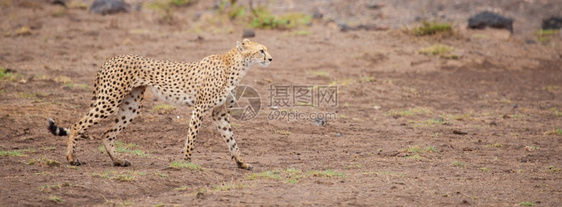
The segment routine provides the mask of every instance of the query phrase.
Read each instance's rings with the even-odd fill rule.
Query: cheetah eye
[[[263,55],[265,53],[263,49],[259,51],[262,53]]]

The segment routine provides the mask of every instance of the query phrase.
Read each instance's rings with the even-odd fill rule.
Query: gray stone
[[[252,29],[247,29],[243,31],[242,38],[251,38],[255,37],[255,31]]]
[[[548,19],[544,19],[542,23],[542,29],[545,30],[561,29],[562,27],[562,16],[553,16]]]
[[[489,27],[501,29],[506,29],[513,33],[513,19],[511,18],[505,17],[496,13],[486,11],[483,12],[478,14],[468,19],[468,28],[475,29],[483,29],[487,27]]]
[[[95,0],[90,7],[90,12],[94,12],[95,13],[104,15],[107,14],[112,14],[122,12],[128,12],[130,8],[130,5],[126,3],[122,0]]]

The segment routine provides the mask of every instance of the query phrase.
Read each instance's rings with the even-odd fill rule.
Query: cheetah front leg
[[[192,112],[192,115],[190,120],[187,138],[183,151],[184,155],[184,160],[191,162],[191,158],[192,152],[194,149],[194,142],[203,121],[203,116],[206,110],[203,106],[196,106]]]
[[[225,106],[226,104],[222,105],[214,108],[212,115],[213,120],[223,139],[227,144],[231,154],[232,158],[237,164],[239,168],[248,170],[252,170],[254,168],[250,165],[245,163],[244,162],[240,155],[239,149],[234,138],[230,122],[229,117],[227,110]]]

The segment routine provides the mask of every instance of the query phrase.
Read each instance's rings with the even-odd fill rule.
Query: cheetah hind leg
[[[110,114],[106,112],[108,111],[102,112],[95,109],[101,103],[93,103],[88,113],[78,122],[73,125],[70,129],[69,137],[67,143],[68,148],[67,149],[67,153],[66,157],[69,164],[74,166],[78,166],[82,164],[78,159],[75,154],[77,143],[77,138],[86,132],[87,129],[96,124],[100,121],[106,118]],[[61,134],[60,131],[65,129],[60,128],[55,125],[54,121],[50,120],[49,123],[49,129],[56,132],[57,127],[59,132],[57,135],[62,136],[64,133]]]
[[[113,162],[114,166],[122,166],[124,167],[132,165],[128,160],[120,159],[116,152],[115,145],[115,140],[118,134],[125,129],[127,125],[131,123],[135,117],[139,114],[142,107],[142,103],[145,89],[145,87],[137,87],[132,90],[130,94],[127,95],[121,104],[119,110],[116,114],[115,120],[113,126],[102,135],[104,145],[108,154]]]
[[[249,170],[253,170],[253,166],[244,162],[240,155],[240,152],[235,140],[234,137],[231,126],[227,109],[226,109],[225,105],[219,106],[213,109],[212,117],[215,124],[223,139],[228,146],[231,154],[232,159],[236,162],[239,168]]]

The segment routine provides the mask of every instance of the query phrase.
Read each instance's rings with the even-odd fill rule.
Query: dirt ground
[[[46,118],[54,118],[60,126],[68,127],[86,113],[96,72],[107,58],[123,54],[137,54],[155,58],[182,61],[193,61],[232,49],[246,27],[234,21],[207,25],[213,18],[213,1],[200,1],[188,7],[175,9],[172,22],[163,22],[160,12],[149,9],[105,16],[89,13],[77,3],[89,5],[91,0],[78,0],[68,9],[39,0],[1,0],[0,5],[0,66],[12,73],[0,82],[0,206],[189,206],[356,206],[518,206],[523,205],[562,206],[562,43],[559,36],[542,44],[534,34],[544,16],[560,14],[561,1],[496,1],[489,5],[482,1],[407,1],[383,1],[378,9],[368,9],[369,1],[274,1],[270,6],[276,12],[322,12],[325,20],[315,20],[309,27],[293,30],[257,30],[253,40],[266,44],[274,60],[268,68],[253,67],[242,82],[256,89],[261,95],[262,108],[257,117],[248,121],[233,120],[233,130],[244,159],[255,167],[253,171],[240,170],[230,158],[227,147],[207,115],[196,142],[193,163],[178,168],[173,161],[180,161],[191,109],[183,106],[171,111],[157,110],[163,103],[147,92],[143,112],[117,139],[129,145],[119,154],[133,163],[130,167],[114,167],[101,146],[100,136],[110,123],[104,122],[91,129],[86,137],[78,142],[77,157],[86,164],[76,167],[68,165],[65,159],[66,137],[53,137],[46,129]],[[315,89],[325,86],[337,86],[337,107],[298,105],[274,109],[270,106],[270,86],[304,86]],[[512,17],[516,20],[514,35],[502,30],[466,30],[466,17],[487,8]],[[402,30],[416,26],[426,14],[431,18],[441,18],[454,23],[455,33],[450,36],[416,37]],[[322,127],[307,119],[292,120],[270,116],[276,110],[291,113],[337,115]],[[453,46],[458,58],[448,59],[419,54],[419,50],[437,43]],[[340,23],[374,23],[387,30],[341,32],[336,26]],[[126,1],[134,5],[143,1]]]

